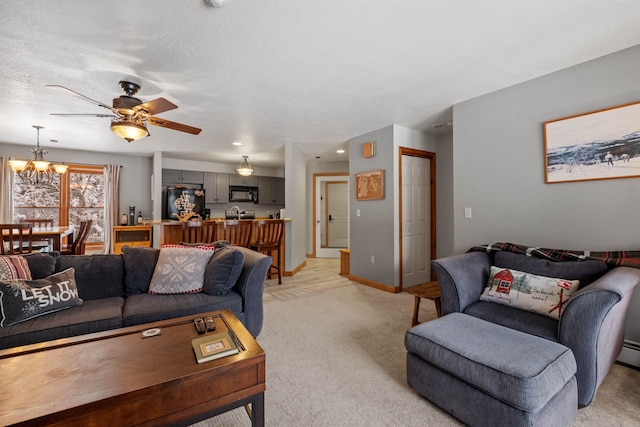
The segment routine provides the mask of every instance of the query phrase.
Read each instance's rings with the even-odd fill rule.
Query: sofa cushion
[[[125,296],[133,295],[148,292],[150,284],[160,252],[160,250],[153,248],[134,246],[122,246],[122,253],[124,268],[124,276]]]
[[[483,292],[479,299],[483,301],[488,301],[521,309],[557,319],[561,316],[564,306],[571,296],[578,289],[579,281],[548,277],[531,274],[512,269],[491,266],[490,276]]]
[[[58,258],[58,271],[66,269],[71,267],[75,268],[75,277],[78,288],[79,295],[84,301],[98,299],[113,297],[122,297],[124,294],[124,276],[123,259],[121,255],[111,254],[95,254],[93,255],[63,255]]]
[[[74,276],[74,269],[71,268],[43,279],[0,281],[0,327],[8,326],[50,313],[82,304],[82,300],[78,297],[78,293]]]
[[[466,307],[464,313],[484,320],[526,333],[555,341],[559,341],[558,334],[558,320],[538,314],[521,310],[513,307],[483,301],[478,301]]]
[[[28,262],[31,273],[33,279],[38,279],[47,277],[55,273],[56,269],[56,263],[59,256],[59,252],[38,252],[30,254],[22,255]]]
[[[207,265],[215,251],[215,247],[203,247],[205,246],[192,247],[177,245],[169,245],[163,244],[155,268],[149,287],[149,294],[175,294],[194,293],[201,292],[203,288],[205,272]]]
[[[17,255],[8,255],[6,256],[0,256],[0,280],[8,281],[20,279],[27,280],[32,280],[32,277],[28,262],[23,256]]]
[[[607,272],[607,264],[599,260],[571,261],[563,261],[557,262],[536,258],[507,251],[499,251],[495,254],[494,261],[494,266],[512,269],[538,275],[550,277],[559,277],[570,280],[580,280],[580,288],[589,284],[602,275]]]
[[[127,297],[123,312],[123,320],[124,326],[130,326],[183,316],[192,315],[229,308],[235,313],[240,313],[243,309],[243,301],[241,295],[233,291],[223,296],[214,296],[203,293],[172,295],[137,294]]]
[[[124,297],[113,297],[98,300],[84,301],[82,305],[76,306],[39,317],[0,329],[0,349],[8,348],[57,339],[114,329],[122,326],[122,308],[124,304]]]
[[[232,246],[225,246],[215,251],[207,266],[205,274],[204,292],[211,295],[223,295],[229,292],[235,285],[242,271],[245,257],[241,251]]]

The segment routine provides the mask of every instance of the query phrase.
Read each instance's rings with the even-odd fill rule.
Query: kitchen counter
[[[182,222],[170,220],[161,222],[162,227],[160,240],[161,244],[178,244],[183,241],[182,232]],[[274,255],[274,264],[278,265],[283,276],[285,272],[285,235],[283,235],[282,242],[278,252],[280,256]],[[216,236],[218,236],[222,236],[222,229],[225,222],[225,218],[214,218],[205,221],[210,222],[214,222],[216,225],[216,235],[214,240],[222,240]],[[244,221],[252,221],[253,225],[252,230],[251,245],[255,244],[255,240],[258,233],[258,222],[261,220],[266,220],[270,218],[258,218],[250,220],[241,220]],[[191,226],[197,227],[199,222],[189,222],[190,227]],[[284,222],[290,222],[292,218],[284,218]]]

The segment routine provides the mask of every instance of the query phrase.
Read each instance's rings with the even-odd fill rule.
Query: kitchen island
[[[183,223],[178,221],[163,221],[161,225],[161,233],[160,244],[178,244],[184,241],[182,231]],[[203,222],[215,223],[215,232],[213,241],[222,240],[224,235],[224,231],[225,218],[217,218],[199,222],[189,222],[189,227],[196,227]],[[284,277],[285,273],[285,232],[283,228],[283,234],[278,252],[273,254],[273,263],[278,266]],[[252,229],[250,246],[255,245],[258,234],[258,224],[260,220],[266,220],[269,218],[255,218],[241,221],[252,221]],[[290,222],[291,218],[285,218],[284,222]],[[271,272],[269,277],[273,277]],[[196,242],[187,242],[191,244]]]

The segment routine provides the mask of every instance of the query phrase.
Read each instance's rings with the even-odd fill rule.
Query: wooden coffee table
[[[63,339],[0,351],[0,425],[44,425],[143,426],[188,425],[236,408],[251,404],[252,426],[264,426],[265,352],[229,309],[104,332]],[[190,341],[198,336],[193,323],[194,317],[214,316],[217,332],[228,330],[235,339],[241,350],[238,354],[198,364]],[[161,327],[161,335],[142,339],[142,330]]]

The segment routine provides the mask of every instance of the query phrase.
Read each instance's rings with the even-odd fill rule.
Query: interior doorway
[[[340,258],[340,249],[349,248],[349,174],[314,174],[314,253],[317,258]]]
[[[400,169],[401,173],[400,186],[400,205],[401,209],[400,220],[400,255],[401,261],[400,288],[406,288],[431,281],[431,260],[435,257],[436,245],[435,195],[436,191],[435,153],[400,147]]]

